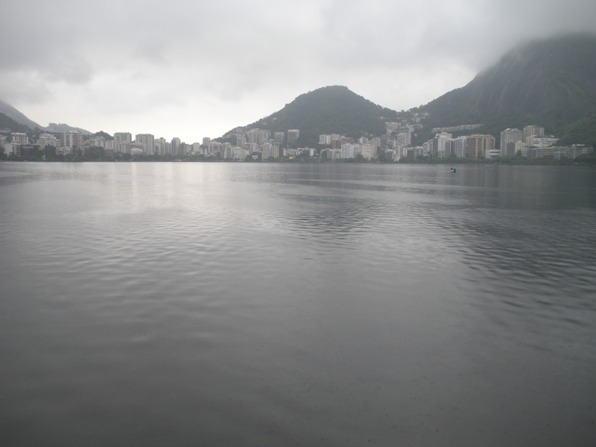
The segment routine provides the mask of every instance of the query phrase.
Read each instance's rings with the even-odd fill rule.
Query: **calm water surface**
[[[442,166],[131,163],[114,164],[0,163],[0,445],[7,446],[510,446],[596,446],[596,170],[577,167],[461,166],[455,175]]]

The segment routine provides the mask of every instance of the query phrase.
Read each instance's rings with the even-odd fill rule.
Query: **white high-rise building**
[[[542,148],[547,148],[553,146],[557,143],[559,139],[555,137],[551,136],[529,136],[527,140],[527,144],[531,147]]]
[[[251,143],[256,143],[258,146],[266,142],[270,139],[270,132],[266,130],[258,129],[250,129],[245,133],[246,142]]]
[[[436,151],[436,154],[433,154],[441,158],[445,158],[450,156],[450,147],[451,149],[450,143],[452,139],[452,133],[442,132],[435,135],[435,141],[433,151]]]
[[[46,147],[47,146],[51,146],[57,148],[59,147],[59,140],[53,135],[49,133],[42,133],[38,138],[37,142],[42,149]]]
[[[374,147],[377,152],[379,148],[380,150],[381,144],[381,140],[379,137],[375,137],[370,140],[370,144]]]
[[[464,158],[466,155],[466,141],[467,137],[465,136],[461,136],[452,140],[452,147],[453,155],[456,157],[460,158]]]
[[[515,156],[515,144],[523,140],[523,132],[518,129],[508,128],[500,132],[500,157],[511,157]]]
[[[247,141],[247,139],[245,135],[243,134],[237,134],[236,137],[236,145],[239,147],[243,147],[246,145]]]
[[[527,143],[527,139],[532,136],[543,136],[544,134],[544,127],[542,127],[534,125],[528,125],[523,128],[523,140],[526,144]]]
[[[395,143],[395,147],[401,148],[406,147],[411,145],[411,131],[410,133],[409,130],[404,132],[400,132],[396,134],[394,139]]]
[[[157,154],[162,156],[166,154],[166,149],[168,144],[164,138],[160,136],[160,138],[154,140],[154,142]]]
[[[154,135],[150,134],[137,134],[135,137],[135,142],[141,145],[145,154],[149,155],[153,155],[155,152],[155,140]]]
[[[183,155],[179,153],[181,150],[181,142],[180,138],[176,137],[175,137],[171,140],[170,147],[170,153],[175,156],[181,155]]]
[[[118,152],[128,152],[130,148],[130,144],[132,143],[132,137],[131,133],[127,132],[118,132],[114,134],[114,149]]]
[[[344,159],[351,159],[355,158],[355,146],[349,143],[345,143],[341,145],[341,158]]]
[[[206,146],[206,151],[205,155],[209,157],[216,157],[216,158],[221,156],[221,149],[222,145],[220,142],[216,141],[209,141]]]
[[[261,146],[261,158],[264,162],[265,161],[269,160],[270,158],[274,158],[273,149],[273,144],[269,143],[266,143]]]
[[[319,145],[323,145],[330,146],[331,144],[331,135],[319,135]]]
[[[237,161],[243,161],[248,157],[249,153],[246,149],[238,147],[234,147],[233,150],[233,159]]]
[[[368,160],[374,159],[377,155],[377,151],[375,147],[371,144],[363,144],[361,147],[361,153],[363,157],[364,158]]]
[[[84,143],[85,147],[98,147],[105,148],[105,144],[106,140],[103,136],[92,136],[87,139]]]
[[[203,155],[203,151],[201,145],[202,144],[198,142],[194,142],[192,145],[192,154],[195,155]]]
[[[487,134],[475,134],[467,136],[466,141],[466,156],[468,157],[477,159],[482,158],[486,158],[487,151],[495,149],[495,140],[494,136]]]
[[[282,144],[285,142],[285,132],[274,132],[274,138],[275,142],[281,145]]]
[[[24,133],[17,132],[13,132],[12,134],[11,132],[11,141],[13,145],[24,145],[29,144],[29,140],[27,135]]]
[[[69,131],[61,134],[61,141],[62,147],[69,149],[83,149],[83,136],[80,132],[76,131]]]

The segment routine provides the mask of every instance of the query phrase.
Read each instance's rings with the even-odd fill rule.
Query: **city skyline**
[[[196,142],[189,144],[175,137],[169,142],[162,137],[157,138],[152,134],[137,134],[134,138],[130,132],[116,132],[112,138],[108,139],[101,135],[90,135],[85,137],[78,131],[69,131],[57,134],[42,133],[31,141],[26,133],[12,132],[9,136],[0,134],[0,159],[45,161],[94,160],[131,160],[137,157],[147,160],[161,161],[171,159],[200,161],[277,161],[281,160],[364,161],[399,162],[429,159],[458,160],[499,160],[521,158],[532,160],[545,158],[556,160],[573,160],[580,156],[593,154],[594,147],[583,144],[557,145],[559,138],[553,135],[546,135],[544,127],[534,124],[525,125],[523,129],[507,128],[500,131],[499,146],[494,135],[488,134],[472,133],[455,137],[444,128],[440,128],[433,138],[420,145],[412,145],[412,134],[421,124],[416,124],[425,114],[413,116],[414,121],[385,122],[385,134],[369,138],[362,136],[357,139],[340,134],[320,134],[318,140],[319,148],[295,146],[300,136],[300,129],[289,129],[283,132],[253,128],[236,131],[231,141],[219,141],[204,137],[202,143]],[[479,126],[473,125],[451,127],[451,129],[473,131]]]

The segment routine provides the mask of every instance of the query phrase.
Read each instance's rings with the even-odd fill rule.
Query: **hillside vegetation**
[[[508,127],[522,127],[528,124],[536,124],[544,126],[547,132],[561,137],[563,142],[596,143],[596,35],[572,35],[527,43],[507,53],[493,66],[479,74],[466,86],[452,91],[423,106],[421,110],[429,113],[426,128],[473,123],[485,123],[483,132],[495,134]]]
[[[31,120],[18,110],[9,104],[1,100],[0,101],[0,114],[3,114],[11,119],[16,123],[23,125],[32,130],[37,128],[41,128],[43,127]],[[21,132],[24,130],[19,130],[15,127],[13,131]],[[17,128],[22,129],[22,126]]]
[[[336,133],[356,138],[365,135],[381,135],[385,133],[385,122],[397,120],[397,112],[380,106],[354,93],[344,86],[327,86],[299,96],[292,102],[277,112],[241,129],[256,128],[273,131],[286,131],[290,129],[300,129],[300,135],[298,145],[316,147],[319,135]]]
[[[28,132],[31,130],[26,126],[15,121],[15,120],[3,113],[0,113],[0,132],[24,132],[22,133]]]

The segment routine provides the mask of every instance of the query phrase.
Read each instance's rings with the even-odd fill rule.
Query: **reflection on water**
[[[591,169],[567,167],[461,166],[455,175],[442,166],[392,166],[333,164],[1,163],[0,168],[0,354],[4,362],[0,370],[0,444],[7,445],[364,445],[596,446],[595,420],[596,318],[596,177]]]

